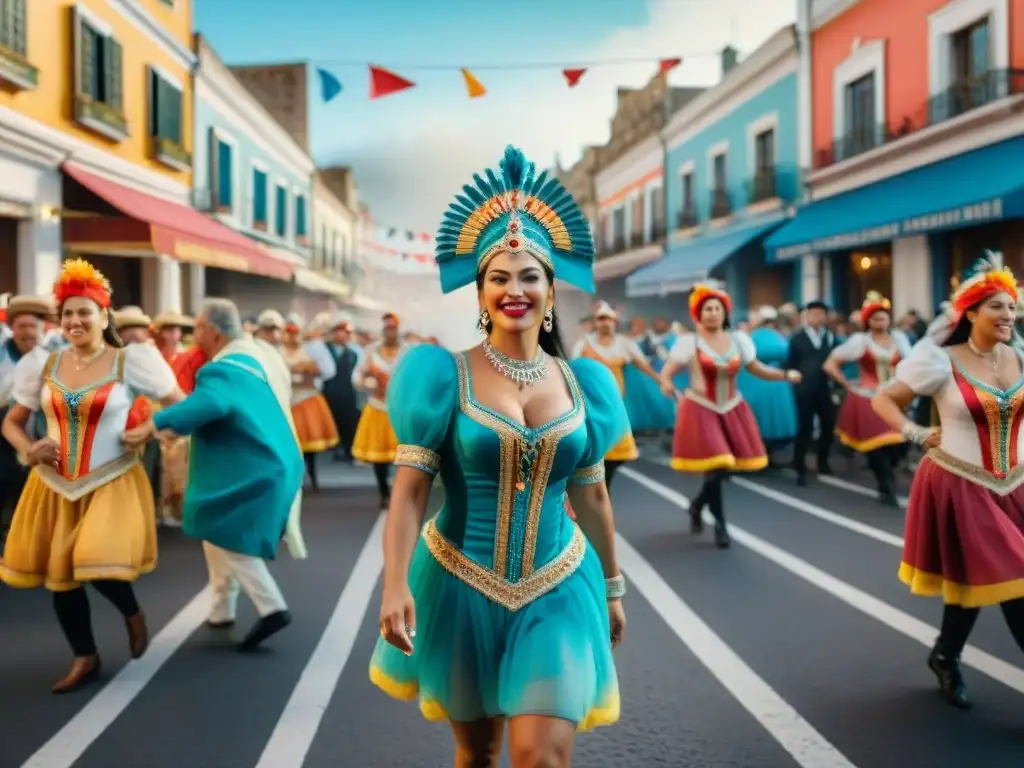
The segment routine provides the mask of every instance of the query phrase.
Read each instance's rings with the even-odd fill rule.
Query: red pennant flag
[[[659,75],[664,75],[666,74],[680,64],[682,60],[681,58],[673,58],[671,59],[662,59],[659,63]]]
[[[586,71],[585,67],[578,69],[563,69],[563,74],[569,88],[575,87],[579,82]]]
[[[415,83],[379,66],[370,65],[370,99],[372,100],[386,96],[414,87]]]

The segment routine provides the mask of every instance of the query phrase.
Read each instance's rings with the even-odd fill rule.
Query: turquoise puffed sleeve
[[[600,362],[585,358],[572,360],[570,364],[584,397],[586,412],[587,443],[584,453],[570,482],[577,484],[587,484],[601,482],[604,478],[604,456],[629,433],[630,427],[627,412],[615,378],[609,369]]]
[[[433,345],[422,345],[412,349],[403,356],[388,385],[387,404],[389,417],[399,443],[394,462],[395,466],[409,466],[435,476],[441,465],[441,447],[447,435],[458,400],[458,377],[455,359],[449,351]]]

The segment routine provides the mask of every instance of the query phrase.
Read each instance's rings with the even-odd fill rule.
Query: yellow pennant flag
[[[471,99],[483,97],[487,92],[483,84],[467,69],[461,69],[465,82],[469,98]]]

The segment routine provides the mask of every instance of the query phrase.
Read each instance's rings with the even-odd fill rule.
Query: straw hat
[[[153,324],[151,318],[143,312],[141,308],[136,306],[127,306],[113,312],[115,325],[118,331],[132,328],[148,328]]]
[[[154,327],[159,330],[170,327],[177,327],[185,329],[189,329],[193,328],[195,324],[194,319],[176,311],[162,313],[155,318],[153,322]]]
[[[18,295],[10,298],[7,307],[7,323],[12,322],[17,315],[30,314],[45,320],[52,320],[54,312],[51,299],[37,296],[25,295]]]

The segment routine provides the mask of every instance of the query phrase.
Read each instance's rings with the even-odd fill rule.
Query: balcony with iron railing
[[[678,212],[676,220],[677,229],[689,229],[699,225],[699,217],[695,205],[692,200],[684,202],[684,207]]]
[[[710,218],[715,219],[727,217],[732,213],[733,207],[730,192],[726,189],[712,189],[709,194]]]
[[[777,174],[775,166],[758,169],[754,175],[746,184],[746,194],[748,206],[779,198]]]
[[[887,123],[858,127],[837,138],[827,146],[816,149],[814,159],[814,169],[826,168],[874,149],[900,140],[926,128],[937,125],[1008,97],[1024,94],[1024,70],[1016,69],[992,70],[981,76],[960,80],[927,100],[916,112],[906,115],[897,123]]]

